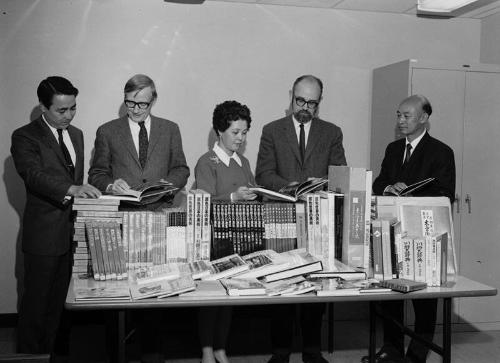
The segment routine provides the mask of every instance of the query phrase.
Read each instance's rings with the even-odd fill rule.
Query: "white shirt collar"
[[[229,167],[230,161],[232,158],[241,168],[242,166],[242,162],[240,158],[237,153],[238,152],[233,152],[232,156],[229,156],[218,144],[216,141],[213,147],[213,150],[217,157],[228,167]]]
[[[150,126],[151,122],[151,118],[149,114],[144,121],[144,124],[146,128],[148,131],[148,137],[149,135]],[[127,118],[130,126],[133,127],[140,129],[139,123],[137,122],[132,121],[128,116]]]
[[[412,149],[411,153],[413,153],[413,152],[417,146],[420,141],[426,133],[427,132],[425,128],[424,131],[421,135],[414,139],[411,143],[407,141],[409,140],[407,138],[406,141],[405,145],[408,145],[406,144],[410,143],[412,147],[411,151]]]
[[[292,113],[292,118],[297,137],[298,143],[300,143],[300,125],[301,123],[297,121],[293,114]],[[307,146],[308,136],[311,125],[313,121],[313,119],[306,123],[304,123],[304,130],[306,146]]]

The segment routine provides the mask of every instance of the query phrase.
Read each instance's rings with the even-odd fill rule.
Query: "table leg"
[[[451,363],[451,317],[452,303],[451,305],[452,299],[450,298],[444,298],[443,301],[443,363]]]
[[[328,310],[328,353],[332,354],[333,353],[334,327],[333,328],[334,320],[334,303],[331,302],[327,304]]]
[[[126,346],[125,337],[125,310],[118,310],[117,313],[117,343],[116,341],[117,347],[117,363],[126,363],[126,357],[125,350]]]
[[[371,363],[375,363],[376,338],[376,310],[375,312],[376,306],[376,302],[370,300],[369,305],[369,353],[369,362]]]

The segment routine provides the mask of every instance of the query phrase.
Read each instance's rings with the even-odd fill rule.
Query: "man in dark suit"
[[[342,141],[342,130],[334,124],[322,120],[317,117],[319,104],[322,97],[323,85],[320,79],[310,75],[306,75],[298,78],[294,83],[291,93],[291,107],[292,114],[286,117],[272,122],[264,126],[261,137],[256,170],[256,182],[265,187],[276,191],[284,186],[304,181],[311,177],[323,177],[327,175],[329,165],[346,165],[346,161]],[[322,363],[327,361],[321,356],[321,326],[324,304],[303,304],[301,308],[302,348],[302,358],[304,362]],[[291,305],[283,305],[273,309],[271,332],[273,349],[273,355],[269,362],[278,363],[289,361],[293,332],[293,325],[295,306]]]
[[[151,115],[151,110],[157,98],[157,93],[153,80],[145,75],[138,74],[128,80],[124,89],[124,101],[127,111],[126,116],[110,121],[99,127],[96,134],[94,158],[89,173],[89,182],[102,191],[124,192],[130,186],[138,185],[143,183],[162,179],[170,182],[181,190],[185,186],[189,173],[182,146],[181,137],[178,126],[174,122]]]
[[[16,169],[25,183],[27,199],[23,219],[22,249],[24,256],[24,293],[21,300],[18,325],[18,351],[22,353],[51,353],[51,360],[55,360],[55,343],[64,340],[59,330],[60,321],[71,273],[72,256],[71,247],[71,238],[72,226],[70,205],[72,197],[98,197],[101,193],[91,185],[83,185],[84,144],[82,131],[70,124],[76,112],[76,98],[78,91],[68,80],[62,77],[53,76],[44,80],[39,84],[37,92],[42,114],[39,118],[13,132],[11,150]]]
[[[380,174],[373,183],[373,192],[377,195],[389,194],[400,191],[408,185],[430,177],[435,177],[434,181],[415,192],[413,196],[447,196],[453,203],[455,192],[455,168],[454,155],[452,149],[440,141],[430,136],[426,129],[429,117],[432,113],[432,106],[425,96],[413,95],[402,101],[397,111],[397,128],[400,134],[405,137],[390,143],[387,147],[383,161]],[[376,355],[376,362],[425,362],[429,349],[412,338],[405,356],[404,351],[404,336],[400,329],[392,321],[384,319],[384,345]],[[420,300],[412,300],[415,313],[415,333],[424,335],[427,339],[432,340],[435,328],[437,305],[437,299],[424,299]],[[389,301],[381,303],[381,307],[384,313],[402,324],[404,315],[404,305],[402,301]],[[368,357],[363,357],[361,362],[368,362]]]

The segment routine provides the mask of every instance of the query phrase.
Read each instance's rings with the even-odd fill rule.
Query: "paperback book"
[[[132,299],[136,300],[156,297],[161,298],[171,296],[190,291],[195,290],[195,285],[194,281],[190,275],[185,275],[176,279],[170,280],[161,280],[140,285],[136,284],[130,284],[130,291]]]
[[[275,200],[294,202],[298,201],[300,197],[304,194],[309,193],[322,187],[328,183],[328,179],[324,178],[311,178],[305,182],[283,187],[278,192],[261,187],[262,186],[250,187],[249,189],[254,192]]]

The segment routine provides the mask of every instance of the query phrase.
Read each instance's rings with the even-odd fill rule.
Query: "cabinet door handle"
[[[467,202],[468,208],[468,213],[471,214],[471,198],[469,194],[467,194],[465,200],[466,204]]]
[[[457,193],[455,196],[456,211],[458,215],[460,212],[460,197]]]

